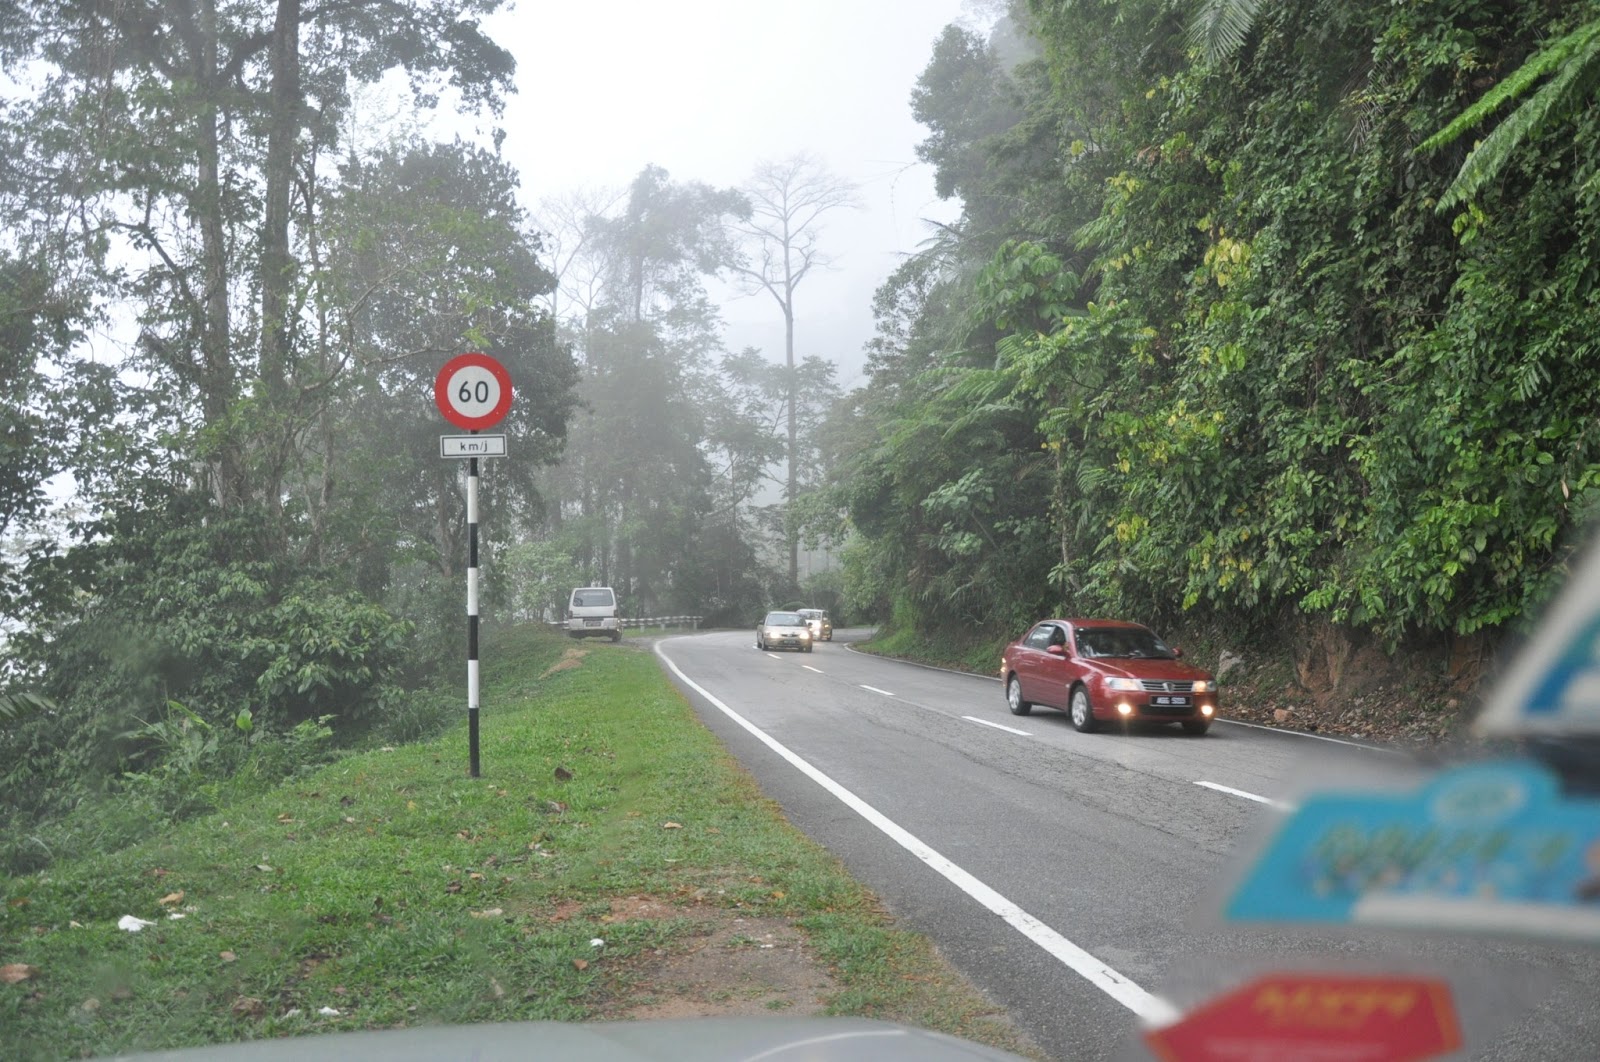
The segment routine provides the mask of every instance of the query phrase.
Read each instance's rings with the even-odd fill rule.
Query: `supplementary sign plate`
[[[468,435],[464,436],[440,436],[440,457],[445,458],[466,458],[507,456],[507,437],[503,435]]]

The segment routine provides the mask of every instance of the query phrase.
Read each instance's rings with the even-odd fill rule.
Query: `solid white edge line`
[[[811,666],[802,664],[801,666],[805,669],[813,672],[819,674],[824,674],[821,670]]]
[[[1232,725],[1261,730],[1286,736],[1305,738],[1334,743],[1375,753],[1411,758],[1406,751],[1301,731],[1284,729],[1233,719],[1219,717],[1214,721]]]
[[[1023,731],[1015,728],[977,717],[969,716],[962,716],[963,719],[969,721],[1011,733],[1016,735],[1025,736],[1032,736],[1030,732]]]
[[[1174,1021],[1180,1012],[1169,1002],[1154,996],[961,868],[729,707],[686,675],[663,651],[663,643],[658,642],[653,649],[667,667],[685,684],[713,706],[896,843],[1075,972],[1148,1023],[1158,1025]]]
[[[1281,810],[1293,810],[1297,806],[1288,802],[1281,801],[1217,783],[1197,779],[1194,784],[1227,794],[1268,805]]]
[[[884,690],[873,686],[862,684],[860,688],[886,696],[896,696],[890,691]]]

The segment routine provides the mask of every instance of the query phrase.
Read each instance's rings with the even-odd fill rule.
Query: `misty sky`
[[[929,234],[924,218],[952,219],[957,209],[935,197],[929,168],[917,162],[913,148],[927,133],[910,115],[909,95],[942,27],[967,15],[968,0],[590,0],[584,3],[524,0],[488,28],[516,56],[518,92],[507,105],[505,155],[521,172],[526,206],[581,186],[624,186],[649,162],[665,167],[676,181],[698,180],[721,186],[743,183],[756,161],[811,151],[835,171],[859,184],[864,210],[835,213],[827,222],[822,247],[838,260],[834,272],[809,277],[797,293],[797,353],[829,356],[841,365],[840,382],[848,388],[860,381],[861,347],[872,334],[871,294],[884,277]],[[782,320],[769,296],[731,299],[723,307],[729,350],[754,345],[774,361],[782,358]]]

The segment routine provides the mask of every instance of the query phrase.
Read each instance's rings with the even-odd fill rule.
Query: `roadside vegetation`
[[[918,937],[898,929],[836,860],[794,831],[696,719],[650,655],[628,647],[580,646],[528,625],[488,650],[481,779],[465,778],[466,740],[460,725],[434,740],[368,749],[299,770],[293,779],[131,844],[56,862],[47,872],[1,878],[0,1022],[8,1059],[46,1059],[358,1028],[497,1020],[583,1020],[727,1013],[852,1014],[904,1021],[1012,1049],[1027,1050],[1004,1020]],[[135,933],[117,927],[130,915],[147,923]]]
[[[830,491],[845,526],[845,597],[854,610],[891,620],[887,645],[1012,638],[1044,614],[1131,618],[1293,677],[1266,699],[1341,712],[1380,687],[1407,691],[1420,674],[1438,708],[1465,703],[1497,646],[1549,598],[1600,502],[1600,435],[1594,431],[1600,197],[1593,143],[1600,126],[1595,79],[1600,4],[1544,2],[1381,5],[1300,0],[1279,4],[1010,2],[992,27],[949,26],[912,93],[914,112],[931,132],[918,151],[964,211],[880,287],[869,381],[828,426],[838,460]]]

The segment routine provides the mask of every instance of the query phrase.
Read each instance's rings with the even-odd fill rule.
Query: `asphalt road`
[[[1217,891],[1230,881],[1255,839],[1307,785],[1410,786],[1424,771],[1404,756],[1347,743],[1222,722],[1199,739],[1172,728],[1079,735],[1064,714],[1038,709],[1028,718],[1010,715],[997,680],[927,669],[847,651],[864,631],[841,631],[810,653],[762,653],[750,634],[721,632],[662,640],[655,649],[702,717],[799,828],[837,855],[903,922],[924,933],[1052,1057],[1064,1060],[1128,1057],[1139,1025],[1240,979],[1242,971],[1304,968],[1447,974],[1452,978],[1467,1048],[1455,1058],[1526,1060],[1600,1059],[1600,952],[1465,937],[1244,930],[1216,922]]]

